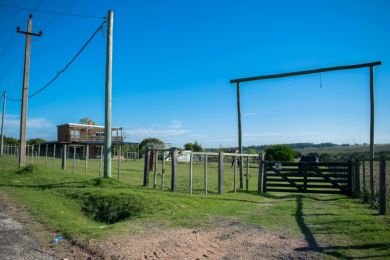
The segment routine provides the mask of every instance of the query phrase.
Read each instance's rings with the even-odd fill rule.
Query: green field
[[[213,218],[230,219],[259,226],[290,237],[306,239],[310,249],[319,251],[324,258],[340,257],[344,258],[359,257],[390,258],[390,216],[379,216],[376,211],[356,200],[340,195],[269,193],[257,194],[257,172],[256,165],[252,164],[250,169],[249,192],[241,191],[233,194],[233,172],[228,162],[225,166],[225,194],[220,195],[216,194],[217,188],[216,163],[209,163],[209,194],[204,196],[204,185],[203,164],[194,164],[194,195],[188,195],[189,171],[188,164],[178,164],[178,192],[169,192],[170,178],[169,163],[167,166],[164,190],[142,187],[143,173],[143,160],[122,162],[119,181],[115,179],[117,170],[113,169],[113,179],[99,179],[99,161],[89,161],[88,173],[84,173],[85,161],[77,160],[73,171],[72,161],[68,161],[68,169],[64,171],[60,170],[60,161],[51,159],[45,162],[44,158],[28,159],[35,165],[22,169],[17,169],[15,160],[9,157],[1,157],[0,162],[0,191],[11,195],[29,210],[37,221],[44,224],[48,229],[55,230],[78,243],[88,240],[100,241],[123,233],[130,234],[141,232],[146,227],[156,225],[162,228],[171,229],[184,227],[199,228],[211,228]],[[136,213],[125,220],[110,224],[96,220],[91,212],[82,211],[86,204],[103,197],[108,204],[112,198],[119,203],[131,201]],[[153,184],[153,176],[151,172],[150,183]]]
[[[303,154],[314,153],[320,154],[324,153],[333,154],[331,155],[346,153],[350,154],[353,153],[369,152],[369,145],[350,145],[348,146],[337,146],[333,147],[317,148],[313,148],[295,149]],[[390,144],[375,144],[375,152],[377,153],[386,151],[390,151]]]

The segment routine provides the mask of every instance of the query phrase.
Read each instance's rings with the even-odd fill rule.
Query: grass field
[[[73,171],[72,161],[68,162],[68,170],[64,171],[60,170],[60,161],[51,159],[45,163],[44,158],[33,160],[34,166],[21,170],[16,168],[16,161],[3,156],[0,160],[0,191],[10,194],[21,204],[25,205],[35,218],[49,229],[54,230],[77,242],[92,240],[101,241],[124,233],[129,234],[138,233],[151,226],[169,229],[185,227],[211,229],[215,219],[230,219],[259,226],[287,236],[306,239],[309,250],[319,251],[324,258],[340,257],[344,258],[357,257],[361,258],[370,257],[381,259],[390,257],[390,216],[380,216],[372,209],[356,200],[340,195],[276,193],[258,194],[256,190],[257,186],[257,171],[254,164],[250,171],[250,191],[233,193],[233,174],[229,164],[225,164],[225,194],[221,195],[215,194],[217,190],[216,163],[209,163],[209,195],[203,195],[203,164],[195,164],[194,179],[195,194],[188,195],[188,165],[178,164],[178,192],[174,193],[168,191],[170,180],[170,170],[167,166],[166,187],[164,191],[141,187],[143,175],[143,161],[130,161],[122,163],[122,168],[119,179],[99,179],[99,161],[90,161],[88,173],[84,172],[84,161],[77,161]],[[90,215],[82,211],[86,198],[98,198],[96,197],[114,198],[134,201],[139,207],[140,213],[128,219],[111,224],[97,221]],[[151,174],[149,183],[153,183],[153,174]]]
[[[336,154],[347,153],[352,153],[369,152],[369,145],[351,145],[347,146],[340,146],[321,148],[316,148],[310,147],[312,148],[295,149],[303,154],[314,153],[323,154],[321,153],[326,153],[334,155]],[[375,152],[390,151],[390,144],[375,144]]]

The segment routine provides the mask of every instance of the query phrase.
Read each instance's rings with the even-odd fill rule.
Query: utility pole
[[[42,36],[42,30],[38,33],[32,33],[32,15],[30,14],[27,27],[27,32],[21,31],[19,27],[17,27],[17,33],[21,33],[26,35],[25,56],[24,65],[23,84],[22,91],[22,103],[21,107],[20,128],[20,136],[19,163],[19,167],[25,165],[26,161],[26,121],[27,117],[28,95],[28,87],[29,81],[30,63],[31,41],[31,36]]]
[[[108,12],[107,35],[106,63],[106,71],[105,94],[105,126],[104,159],[104,177],[111,178],[111,172],[112,160],[111,156],[112,150],[112,142],[111,138],[112,134],[112,53],[113,31],[113,11],[109,10]]]
[[[374,139],[374,111],[375,107],[374,100],[374,75],[373,66],[369,66],[370,78],[370,150],[369,154],[370,158],[370,190],[372,197],[374,194],[374,155],[375,157],[374,150],[374,144],[375,146]]]
[[[242,142],[242,133],[241,118],[241,114],[240,95],[240,82],[238,82],[236,83],[237,101],[237,105],[238,125],[238,137],[239,153],[241,154],[243,153]],[[238,158],[239,162],[238,160],[239,171],[240,189],[243,189],[243,158],[244,157],[240,156]]]
[[[6,101],[6,91],[4,91],[3,94],[3,99],[2,116],[1,133],[1,137],[0,152],[1,157],[4,153],[4,127],[5,117]]]

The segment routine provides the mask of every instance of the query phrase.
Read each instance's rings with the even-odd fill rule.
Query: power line
[[[69,67],[79,56],[84,50],[92,40],[95,36],[103,27],[106,22],[106,20],[102,22],[102,23],[97,29],[84,44],[81,48],[72,58],[64,67],[62,70],[58,71],[56,75],[42,87],[29,96],[30,99],[40,93],[48,87],[56,80],[58,79],[60,75],[66,71]],[[15,99],[11,98],[7,97],[10,101],[19,102],[22,100],[20,99]]]
[[[14,32],[9,38],[4,46],[0,52],[0,63],[2,59],[5,55],[9,48],[14,42],[16,38],[16,34]]]
[[[74,0],[67,5],[60,11],[58,15],[57,15],[47,23],[44,25],[42,30],[45,31],[46,28],[61,16],[62,13],[68,9],[78,1],[79,0]]]
[[[89,15],[80,14],[70,13],[58,12],[54,11],[39,9],[33,9],[34,13],[35,12],[45,13],[50,14],[62,15],[80,17],[86,18],[101,19],[106,17],[104,17],[95,16]],[[32,9],[30,8],[23,7],[0,3],[0,7],[12,8],[15,9],[31,11]]]

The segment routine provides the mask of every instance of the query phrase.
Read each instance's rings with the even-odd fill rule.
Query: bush
[[[201,152],[203,149],[200,144],[196,141],[193,143],[187,143],[184,145],[184,149],[186,150],[190,150],[196,152]]]
[[[271,145],[265,150],[266,154],[265,159],[271,161],[277,161],[288,162],[293,160],[295,156],[296,153],[295,152],[290,146],[286,145]]]
[[[33,174],[37,172],[38,170],[37,166],[30,164],[22,168],[17,171],[18,174],[26,174],[33,173]]]
[[[124,194],[112,194],[108,195],[98,194],[88,194],[82,198],[82,211],[97,221],[104,222],[108,224],[112,224],[116,222],[140,215],[144,212],[144,203],[143,198],[134,195]]]

